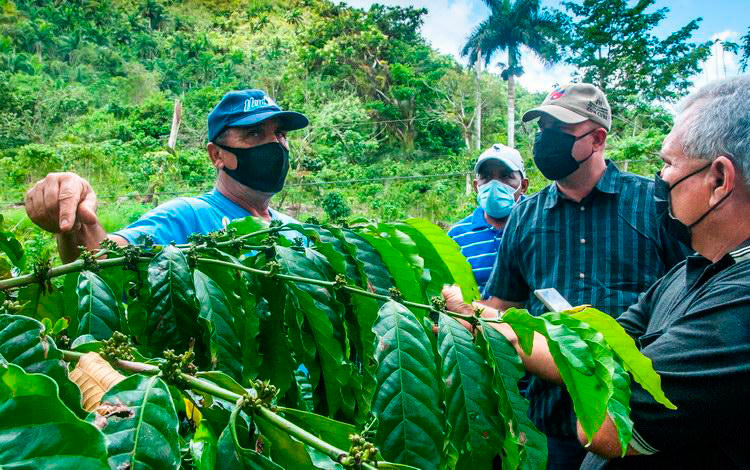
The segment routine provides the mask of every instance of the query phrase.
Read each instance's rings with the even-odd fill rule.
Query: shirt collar
[[[211,197],[221,199],[226,205],[225,210],[227,206],[232,208],[233,213],[227,215],[231,215],[230,219],[235,219],[254,215],[253,214],[222,194],[218,189],[214,188],[209,193]],[[268,209],[271,220],[282,220],[284,218],[282,214],[269,207]]]
[[[604,173],[597,183],[594,188],[600,192],[608,194],[618,194],[621,188],[621,183],[620,172],[615,163],[609,160],[606,160],[606,168]],[[564,198],[556,183],[550,184],[550,190],[544,206],[545,209],[550,209],[556,206],[560,199]]]
[[[720,259],[713,263],[708,259],[698,254],[692,255],[687,257],[686,272],[686,282],[690,286],[705,282],[707,279],[729,267],[740,262],[750,260],[750,243],[744,243],[740,248],[728,253]]]
[[[729,253],[729,257],[730,255],[736,264],[737,263],[744,261],[750,260],[750,244],[746,243],[740,248]]]
[[[481,207],[477,207],[472,215],[471,222],[471,229],[475,230],[487,227],[490,225],[486,220],[484,211]]]
[[[488,229],[492,231],[497,232],[497,234],[501,234],[503,231],[503,229],[499,229],[493,226],[487,222],[484,216],[485,215],[484,211],[481,207],[477,207],[471,217],[471,230],[475,231],[483,229]]]

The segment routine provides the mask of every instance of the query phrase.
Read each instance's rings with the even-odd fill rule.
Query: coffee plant
[[[436,226],[423,220],[346,227],[303,224],[267,225],[252,218],[232,222],[224,232],[193,236],[187,245],[156,246],[151,243],[123,248],[108,242],[68,264],[30,263],[10,232],[0,233],[0,291],[0,468],[151,469],[385,469],[490,468],[501,459],[503,469],[537,469],[546,467],[546,440],[527,417],[528,404],[516,385],[523,374],[522,363],[513,346],[491,324],[508,322],[528,353],[535,333],[545,336],[587,436],[592,437],[608,414],[615,423],[624,450],[631,437],[632,423],[628,416],[631,377],[667,407],[672,407],[650,362],[611,317],[588,307],[534,317],[517,308],[497,319],[446,311],[440,292],[445,284],[458,284],[467,301],[479,297],[470,267],[453,242]],[[470,332],[458,320],[477,326]]]

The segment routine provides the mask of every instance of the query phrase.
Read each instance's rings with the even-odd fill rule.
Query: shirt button
[[[585,211],[585,207],[584,206],[580,206],[580,211]]]
[[[580,241],[581,244],[585,244],[586,242],[585,238],[581,238]]]
[[[580,279],[584,279],[585,278],[585,274],[583,273],[579,273],[579,277]]]

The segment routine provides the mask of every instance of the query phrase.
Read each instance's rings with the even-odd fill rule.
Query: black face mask
[[[237,167],[233,169],[223,168],[226,173],[236,181],[257,191],[269,193],[277,193],[282,189],[289,169],[289,151],[278,142],[269,143],[249,148],[237,148],[216,144],[221,148],[234,154],[237,158]]]
[[[599,128],[594,129],[578,137],[561,131],[557,129],[548,128],[541,131],[536,134],[533,150],[534,161],[539,170],[547,179],[554,180],[559,180],[564,178],[576,171],[579,167],[593,155],[593,149],[589,156],[578,162],[572,155],[572,150],[576,141],[590,134]]]
[[[696,220],[688,225],[685,224],[675,217],[672,211],[670,193],[678,184],[691,177],[705,170],[711,166],[710,163],[686,175],[679,179],[671,186],[661,178],[659,172],[655,176],[655,188],[654,197],[656,209],[657,222],[664,227],[665,231],[673,237],[689,247],[691,246],[692,233],[691,229],[703,220],[728,197],[731,195],[731,191]]]

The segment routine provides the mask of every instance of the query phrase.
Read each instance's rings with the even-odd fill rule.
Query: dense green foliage
[[[645,175],[657,168],[652,159],[672,121],[670,114],[652,105],[652,99],[673,99],[684,93],[706,48],[689,44],[693,22],[661,42],[647,33],[666,13],[642,14],[649,0],[601,11],[605,2],[590,0],[566,6],[575,18],[551,17],[544,38],[535,27],[499,28],[511,2],[485,2],[496,7],[486,25],[497,34],[483,51],[486,61],[499,49],[512,51],[503,78],[484,72],[475,80],[474,72],[432,49],[418,33],[425,10],[375,5],[366,11],[325,0],[131,0],[95,1],[0,0],[0,202],[18,202],[29,185],[51,171],[76,171],[91,181],[105,203],[98,215],[107,231],[121,227],[164,199],[209,188],[215,175],[205,153],[206,115],[228,89],[264,88],[284,107],[305,112],[313,125],[291,136],[293,167],[286,189],[274,199],[274,206],[302,219],[311,215],[327,223],[268,228],[253,218],[233,222],[228,232],[194,237],[186,246],[104,247],[106,259],[87,253],[75,263],[49,268],[52,240],[34,229],[18,207],[0,216],[0,467],[113,468],[144,466],[167,469],[320,468],[487,468],[500,458],[504,469],[545,467],[547,442],[527,417],[528,403],[517,390],[523,367],[515,350],[491,325],[510,323],[528,353],[534,331],[545,336],[589,439],[609,415],[625,449],[633,431],[628,408],[631,378],[670,408],[650,363],[611,317],[591,309],[534,316],[513,309],[502,320],[461,317],[444,309],[440,293],[443,284],[459,283],[466,300],[479,295],[470,267],[440,226],[412,216],[447,223],[465,215],[475,204],[464,177],[476,155],[478,109],[481,147],[512,138],[529,162],[534,127],[516,127],[516,114],[543,99],[502,81],[520,73],[515,52],[520,43],[546,51],[565,44],[576,51],[567,59],[610,92],[616,113],[607,156]],[[126,375],[103,391],[103,406],[91,414],[80,405],[91,393],[69,370],[88,352],[97,351]],[[176,99],[184,106],[176,152],[164,149]],[[623,52],[629,32],[645,39],[612,61],[591,60],[596,48]],[[622,21],[607,21],[608,35],[596,34],[598,14],[619,14]],[[567,20],[581,23],[568,37],[552,32]],[[529,164],[532,192],[547,183]],[[483,326],[472,333],[459,324],[458,318]],[[437,175],[426,179],[398,179],[405,175]],[[314,184],[342,180],[340,187]],[[516,0],[515,7],[538,3]],[[749,33],[743,45],[747,61]]]
[[[266,89],[282,106],[302,111],[311,118],[312,126],[291,136],[293,167],[287,188],[273,200],[277,207],[304,219],[306,215],[324,216],[320,203],[332,186],[292,186],[296,182],[363,180],[401,175],[462,173],[471,169],[477,100],[474,72],[430,48],[418,32],[424,10],[377,6],[365,11],[323,0],[296,0],[282,4],[260,0],[190,1],[140,0],[47,2],[27,0],[1,0],[0,5],[0,155],[0,202],[18,202],[29,185],[51,171],[75,171],[90,179],[104,204],[115,202],[120,195],[146,194],[127,204],[127,211],[114,210],[110,230],[126,224],[153,204],[175,196],[175,190],[194,194],[210,187],[215,174],[205,153],[206,115],[227,90],[250,87]],[[427,217],[447,225],[473,208],[473,195],[466,195],[464,178],[459,175],[440,179],[364,181],[337,187],[355,214],[389,221],[407,217]],[[616,116],[607,156],[617,161],[653,158],[672,117],[638,99]],[[507,90],[502,78],[486,72],[481,75],[481,147],[507,140]],[[175,154],[164,151],[174,100],[180,98],[184,110]],[[516,145],[530,164],[533,128],[515,125]],[[520,112],[538,103],[542,97],[517,87],[515,108]],[[672,95],[684,92],[685,77],[693,67],[680,62],[669,67],[680,80]],[[628,169],[650,175],[657,164],[631,164]],[[531,169],[532,190],[539,190],[547,181]],[[635,56],[605,64],[626,67]],[[613,32],[605,41],[621,37],[613,31],[628,24],[612,23]],[[651,82],[633,84],[641,93],[651,89]],[[25,224],[16,213],[6,212],[7,219]],[[598,71],[599,64],[587,64],[584,69]],[[608,68],[595,77],[611,77]],[[164,193],[152,200],[151,193]]]
[[[0,466],[30,464],[87,469],[147,466],[162,469],[257,468],[335,469],[376,467],[434,469],[464,468],[489,469],[500,459],[504,469],[543,469],[547,442],[526,416],[528,405],[516,385],[522,375],[520,359],[512,345],[492,327],[499,322],[511,324],[528,353],[534,331],[544,335],[589,439],[610,415],[625,450],[633,432],[628,409],[631,376],[666,406],[673,407],[661,390],[659,377],[619,325],[601,311],[582,309],[533,317],[524,310],[510,310],[499,320],[446,311],[440,292],[443,284],[459,283],[466,300],[479,296],[471,269],[449,237],[436,226],[424,220],[349,226],[295,224],[267,226],[255,218],[234,221],[226,232],[194,236],[187,245],[117,247],[108,242],[97,256],[87,252],[76,262],[54,267],[39,262],[24,269],[30,274],[0,272],[0,444],[28,426],[31,417],[49,433],[28,434],[22,447],[1,444]],[[24,258],[11,233],[4,232],[0,252],[5,266],[22,267]],[[90,351],[97,352],[129,376],[121,375]],[[483,326],[470,333],[457,319]],[[26,412],[37,402],[39,413]],[[76,444],[85,435],[85,446]]]
[[[686,93],[692,84],[691,77],[700,72],[701,62],[709,57],[711,42],[697,44],[690,41],[694,31],[698,29],[700,18],[694,20],[662,39],[654,35],[652,31],[667,15],[669,8],[660,8],[654,11],[648,11],[654,4],[656,0],[640,0],[633,2],[622,0],[585,0],[581,2],[564,1],[565,8],[573,15],[568,24],[567,45],[570,51],[567,62],[577,67],[581,80],[598,85],[606,92],[614,112],[619,113],[635,104],[657,100],[673,101]]]

